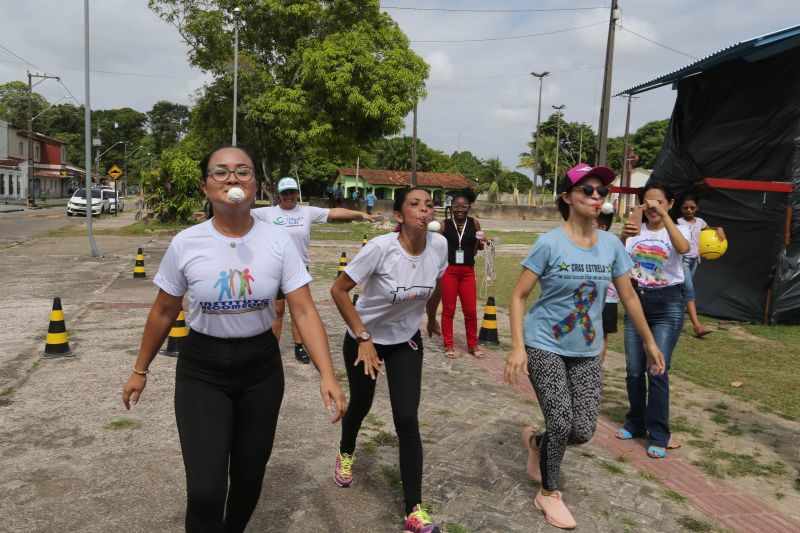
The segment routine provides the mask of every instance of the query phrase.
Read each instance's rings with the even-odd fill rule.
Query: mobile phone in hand
[[[644,206],[640,205],[636,205],[633,209],[631,214],[629,217],[628,222],[636,225],[638,231],[642,223],[643,217]]]

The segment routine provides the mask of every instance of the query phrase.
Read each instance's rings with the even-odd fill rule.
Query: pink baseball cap
[[[584,163],[580,163],[573,167],[566,172],[567,177],[574,186],[576,184],[583,179],[591,176],[599,178],[605,186],[611,183],[616,179],[616,175],[613,169],[605,166],[597,166],[593,167]]]

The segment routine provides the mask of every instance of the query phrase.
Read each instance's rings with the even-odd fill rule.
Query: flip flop
[[[485,354],[477,347],[473,347],[469,349],[471,355],[478,359],[482,359],[485,358]]]
[[[444,352],[444,356],[449,359],[453,359],[457,358],[457,354],[454,349],[445,349]]]
[[[647,452],[648,457],[655,459],[665,458],[666,454],[666,450],[664,447],[660,447],[652,445],[648,447]]]
[[[623,428],[619,428],[621,429],[616,430],[615,435],[616,438],[622,440],[629,440],[634,438],[634,437],[630,432]]]

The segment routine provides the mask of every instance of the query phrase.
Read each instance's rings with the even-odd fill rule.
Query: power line
[[[531,73],[527,72],[526,73],[499,75],[481,76],[461,78],[449,78],[431,79],[428,81],[435,82],[466,81],[497,79],[500,79],[522,77],[529,77]],[[600,66],[587,67],[583,67],[571,69],[553,70],[552,73],[564,73],[600,69],[604,68],[601,64]]]
[[[161,74],[138,73],[128,72],[98,70],[93,69],[89,71],[93,74],[98,74],[117,75],[137,77],[152,78],[161,78],[174,79],[193,80],[197,77],[178,76]],[[83,71],[83,68],[71,67],[56,67],[60,70],[79,71]],[[21,61],[4,60],[0,59],[1,62],[16,64],[31,64],[24,61],[20,62]]]
[[[535,37],[555,34],[573,31],[587,28],[599,25],[604,25],[608,23],[607,21],[602,21],[586,25],[545,32],[542,33],[492,38],[472,39],[448,40],[410,40],[411,43],[455,43],[478,42],[495,41],[519,39]]]
[[[2,49],[13,56],[20,60],[24,63],[37,70],[45,72],[45,74],[50,74],[43,69],[31,63],[15,53],[1,44],[0,45],[0,49]]]
[[[640,34],[633,31],[626,27],[624,27],[619,23],[617,23],[617,27],[642,39],[658,46],[666,49],[689,58],[694,60],[698,60],[698,58],[689,54],[676,49],[653,40]]]
[[[403,7],[397,6],[381,6],[381,9],[417,11],[453,12],[480,13],[514,13],[537,12],[550,12],[573,11],[578,11],[604,9],[608,9],[608,6],[577,7],[573,8],[551,8],[529,9],[459,9],[437,8]]]

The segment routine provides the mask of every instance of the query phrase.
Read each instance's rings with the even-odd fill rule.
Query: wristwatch
[[[356,337],[356,341],[360,343],[361,342],[365,342],[371,340],[371,334],[366,330],[362,330]]]

